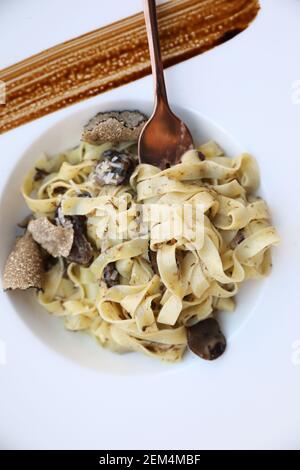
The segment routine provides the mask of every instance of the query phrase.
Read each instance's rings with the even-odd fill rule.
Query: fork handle
[[[163,66],[161,57],[160,42],[159,37],[157,17],[156,8],[156,4],[155,0],[144,0],[144,14],[145,20],[150,54],[150,58],[155,87],[156,97],[158,105],[161,100],[168,106],[168,102],[164,78]]]

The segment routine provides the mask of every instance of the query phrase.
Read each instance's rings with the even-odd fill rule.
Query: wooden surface
[[[51,48],[7,68],[0,72],[0,78],[6,85],[6,104],[0,104],[0,134],[20,125],[84,99],[133,81],[150,73],[150,63],[143,14],[139,13]],[[168,67],[208,50],[230,39],[248,27],[256,16],[259,9],[258,0],[173,0],[158,7],[159,28],[164,66]]]

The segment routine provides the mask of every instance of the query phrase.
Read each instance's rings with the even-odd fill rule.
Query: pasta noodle
[[[211,316],[218,310],[232,311],[235,307],[234,298],[243,282],[251,278],[259,278],[268,274],[271,264],[270,247],[279,241],[278,234],[270,222],[266,203],[254,195],[259,183],[259,175],[256,162],[249,154],[243,154],[235,158],[227,158],[215,142],[208,142],[197,149],[205,156],[205,161],[200,161],[197,150],[192,150],[183,155],[181,163],[165,170],[146,164],[137,165],[128,182],[119,186],[98,186],[92,176],[104,150],[112,148],[112,144],[94,145],[82,143],[74,149],[49,158],[45,154],[35,166],[48,173],[41,181],[36,181],[34,168],[26,175],[22,188],[23,197],[35,218],[42,216],[52,219],[59,205],[62,216],[86,216],[88,238],[93,247],[93,260],[89,267],[72,262],[66,267],[62,257],[46,274],[43,290],[37,294],[38,302],[52,314],[63,318],[65,327],[70,330],[84,330],[93,336],[103,346],[117,352],[136,351],[173,362],[181,359],[187,345],[187,328]],[[119,277],[118,284],[108,287],[103,279],[103,272],[110,263],[114,265]],[[129,142],[115,147],[136,155],[136,144]],[[149,257],[149,250],[156,255],[157,269],[153,266]],[[88,192],[91,197],[81,197],[81,192]]]

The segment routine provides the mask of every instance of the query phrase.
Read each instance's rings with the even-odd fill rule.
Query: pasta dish
[[[279,242],[278,234],[271,224],[266,202],[254,194],[260,182],[258,168],[253,157],[246,153],[230,159],[215,142],[211,141],[185,153],[180,163],[163,171],[151,165],[137,163],[137,135],[107,140],[90,126],[83,134],[83,139],[77,147],[50,157],[43,155],[25,177],[21,191],[31,215],[21,224],[24,230],[8,259],[4,275],[4,289],[37,288],[37,301],[51,314],[62,318],[66,329],[74,331],[82,330],[90,334],[103,346],[115,352],[136,351],[173,362],[181,359],[187,347],[204,359],[215,359],[225,351],[226,341],[217,320],[219,311],[234,311],[235,297],[245,280],[267,276],[271,266],[271,246]],[[140,123],[132,122],[131,128],[136,130]],[[118,121],[115,116],[110,117],[111,121]]]

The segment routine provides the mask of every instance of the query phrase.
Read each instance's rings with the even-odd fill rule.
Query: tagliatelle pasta
[[[94,177],[96,168],[105,150],[112,148],[114,144],[92,145],[83,142],[76,148],[50,158],[43,156],[35,166],[46,175],[40,180],[35,180],[36,170],[31,170],[25,178],[22,188],[22,194],[34,218],[47,217],[53,221],[59,207],[61,218],[86,217],[87,237],[93,249],[93,259],[90,265],[83,266],[73,262],[67,264],[62,257],[46,272],[43,288],[37,295],[39,303],[52,314],[63,318],[66,329],[86,331],[98,340],[101,345],[117,352],[136,351],[170,361],[178,361],[187,347],[187,329],[212,316],[219,310],[232,311],[235,307],[234,298],[243,282],[250,278],[259,278],[268,274],[271,264],[270,247],[279,241],[278,234],[270,222],[266,203],[254,195],[260,181],[256,161],[247,153],[232,159],[226,156],[215,142],[209,142],[183,155],[181,163],[165,170],[146,164],[137,165],[127,182],[118,186],[98,184]],[[129,142],[114,147],[136,157],[136,144]],[[110,286],[104,281],[109,266],[115,284]],[[198,150],[205,156],[204,160],[199,159]]]

